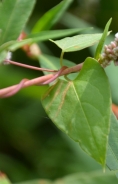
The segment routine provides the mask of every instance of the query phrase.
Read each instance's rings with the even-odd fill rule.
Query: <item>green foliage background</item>
[[[88,177],[88,174],[96,177],[96,173],[93,172],[101,170],[101,166],[97,164],[94,160],[90,158],[79,148],[78,144],[74,142],[69,138],[57,129],[45,113],[42,107],[40,100],[43,93],[47,87],[43,87],[31,87],[22,90],[14,96],[6,99],[0,99],[0,170],[6,174],[12,182],[18,182],[38,178],[42,178],[54,180],[69,174],[76,173],[79,175],[84,172]],[[66,18],[68,14],[63,15],[62,19],[51,29],[73,28],[85,26],[85,20],[88,26],[99,27],[102,31],[110,16],[113,20],[110,30],[113,30],[113,35],[117,30],[117,26],[118,8],[117,10],[118,4],[117,0],[109,0],[109,2],[106,0],[90,1],[82,0],[84,1],[75,0],[67,11],[78,18],[78,22],[74,19],[68,19]],[[33,78],[42,75],[42,73],[14,66],[2,66],[0,69],[0,88],[2,88],[19,82],[23,78]],[[30,31],[36,21],[46,12],[60,2],[59,0],[50,0],[48,3],[47,0],[37,0],[33,13],[26,27],[26,32]],[[118,104],[118,94],[117,96],[118,84],[117,77],[118,69],[113,67],[106,69],[107,74],[110,80],[113,101]],[[76,63],[81,62],[88,56],[93,56],[93,50],[87,49],[81,50],[83,51],[72,53],[66,53],[64,57]],[[59,57],[60,55],[60,50],[52,42],[47,41],[43,43],[40,43],[40,47],[43,53],[53,55]],[[29,59],[23,51],[19,49],[13,55],[13,60],[37,66],[39,66],[37,61]],[[115,183],[115,181],[109,170],[108,172],[111,178],[107,178]],[[68,179],[63,181],[68,184]],[[86,183],[81,178],[81,183]],[[93,180],[94,184],[97,183],[97,180]],[[104,179],[102,183],[108,183]],[[102,172],[100,176],[102,179]]]

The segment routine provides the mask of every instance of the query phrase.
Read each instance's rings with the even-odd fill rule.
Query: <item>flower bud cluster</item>
[[[100,62],[103,67],[104,67],[108,66],[113,60],[114,62],[115,63],[113,64],[118,65],[118,33],[116,33],[115,36],[115,40],[110,43],[109,45],[105,45],[104,48],[104,50],[102,54],[101,53]]]

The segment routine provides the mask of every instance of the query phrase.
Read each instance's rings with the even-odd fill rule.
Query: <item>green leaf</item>
[[[60,59],[56,57],[48,55],[41,54],[41,56],[40,54],[38,58],[39,60],[40,66],[43,68],[53,69],[56,70],[60,69]],[[65,66],[71,67],[75,65],[76,64],[68,60],[64,59],[63,60],[64,67]],[[74,79],[77,75],[77,73],[72,73],[74,74],[69,74],[68,76],[71,80]],[[46,75],[47,74],[49,74],[49,72],[44,72],[46,71],[42,72]],[[62,76],[59,78],[64,79],[66,79]]]
[[[41,179],[43,180],[37,180],[24,182],[18,183],[16,184],[109,184],[114,183],[112,184],[117,184],[117,180],[113,173],[111,172],[106,172],[104,173],[100,171],[93,171],[95,172],[91,172],[85,173],[87,172],[81,173],[71,174],[62,178],[57,179],[53,182],[47,180]]]
[[[116,66],[115,67],[113,61],[109,66],[105,67],[105,71],[109,79],[111,89],[112,97],[113,101],[117,103],[118,103],[118,79],[117,81],[118,77],[118,70]],[[64,16],[61,20],[61,24],[63,24],[67,27],[69,28],[82,27],[90,27],[93,25],[89,24],[81,19],[71,14],[66,12],[64,15]],[[114,41],[114,34],[110,34],[107,38],[105,42],[105,44],[109,44],[113,39]],[[93,46],[89,48],[89,49],[91,53],[93,57],[94,55],[96,50],[95,46]],[[95,28],[91,30],[90,29],[91,33],[102,32],[102,30],[101,30],[96,27],[93,27]],[[82,31],[82,33],[85,33],[85,31]]]
[[[105,173],[98,171],[94,171],[96,172],[80,173],[72,174],[68,176],[66,176],[55,181],[54,184],[112,184],[110,183],[117,184],[118,182],[118,181],[112,172],[105,172]]]
[[[111,23],[112,19],[113,18],[111,18],[106,25],[102,36],[97,47],[95,54],[95,59],[99,59],[102,49],[104,45],[105,40],[108,34],[109,27]]]
[[[109,65],[110,66],[105,67],[105,71],[109,79],[109,81],[111,88],[112,98],[114,102],[118,103],[118,67],[115,66],[113,62]]]
[[[0,44],[2,44],[8,41],[17,39],[19,35],[23,29],[31,13],[35,3],[35,0],[30,1],[28,0],[5,0],[1,3],[0,10],[0,28],[2,31],[1,39],[0,40]]]
[[[29,181],[17,183],[18,184],[52,184],[54,183],[49,180],[44,179],[41,179],[37,180]]]
[[[4,61],[7,56],[7,51],[2,51],[0,54],[0,64]]]
[[[6,47],[6,45],[2,45],[0,48],[0,52],[1,51],[6,48],[7,48],[12,51],[13,51],[21,47],[26,44],[30,44],[36,42],[48,40],[48,39],[53,38],[63,37],[68,35],[75,34],[84,29],[68,29],[64,30],[59,30],[45,31],[39,32],[41,33],[29,35],[29,37],[28,38],[21,41],[14,41],[12,42],[11,40],[11,44],[9,41]]]
[[[53,70],[57,70],[60,69],[60,59],[56,57],[50,55],[42,54],[40,55],[39,56],[39,62],[42,68],[48,68]],[[75,66],[75,63],[72,62],[68,60],[64,59],[63,58],[63,62],[64,66],[66,66],[70,67]],[[47,72],[46,73],[47,75]]]
[[[8,179],[5,174],[1,173],[0,174],[0,184],[11,184],[11,183]]]
[[[118,122],[114,114],[113,113],[112,111],[111,118],[111,124],[110,128],[109,141],[108,145],[107,156],[106,163],[109,169],[112,170],[118,170]]]
[[[9,41],[5,43],[0,46],[0,52],[6,50],[11,46],[15,44],[17,41]]]
[[[58,128],[60,129],[68,135],[74,140],[79,143],[81,147],[86,153],[92,157],[99,163],[105,166],[106,153],[108,138],[110,123],[110,90],[108,80],[105,73],[103,69],[96,60],[91,58],[87,58],[84,63],[83,67],[78,76],[74,81],[65,81],[59,80],[55,85],[51,86],[44,96],[42,102],[44,108],[48,115]]]
[[[103,34],[81,34],[83,35],[79,35],[71,37],[67,37],[63,39],[55,41],[53,40],[49,40],[51,41],[57,45],[57,46],[61,48],[63,52],[71,52],[81,50],[85,48],[89,47],[97,43],[100,39],[102,35]]]
[[[36,24],[34,26],[32,30],[32,33],[36,33],[41,31],[50,29],[61,17],[66,10],[72,2],[74,0],[63,0],[63,1],[53,8],[44,14],[42,18],[40,18]]]

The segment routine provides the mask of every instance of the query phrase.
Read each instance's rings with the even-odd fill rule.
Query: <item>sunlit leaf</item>
[[[103,34],[81,34],[83,35],[79,35],[71,37],[67,37],[63,39],[54,41],[55,40],[49,40],[56,44],[59,48],[61,48],[63,52],[71,52],[81,50],[85,48],[89,47],[97,43],[100,39],[102,35]]]
[[[28,38],[21,41],[13,41],[6,43],[2,45],[1,44],[0,51],[4,50],[2,49],[7,49],[7,48],[12,51],[13,51],[23,46],[23,45],[30,44],[35,42],[39,42],[47,40],[51,38],[56,38],[63,37],[68,35],[75,34],[81,31],[82,29],[83,31],[82,27],[81,29],[72,29],[58,30],[46,31],[42,31],[42,32],[30,35],[29,36]]]
[[[34,26],[32,30],[32,33],[36,33],[41,31],[50,29],[60,18],[72,2],[74,0],[63,0],[61,3],[54,7],[43,15],[36,23]]]
[[[105,68],[105,70],[109,79],[112,94],[113,102],[114,100],[117,104],[118,102],[118,79],[117,81],[118,77],[118,69],[112,62],[110,65]],[[79,27],[77,28],[84,27],[89,27],[93,26],[89,23],[71,14],[66,12],[64,15],[65,16],[61,19],[61,23],[68,27],[68,28],[72,28]],[[107,38],[105,42],[105,44],[109,44],[110,42],[114,40],[114,35],[112,34],[110,34]],[[94,26],[94,29],[90,30],[91,31],[87,30],[87,33],[88,31],[92,33],[101,32],[103,31],[97,27]],[[94,56],[96,49],[96,47],[94,46],[90,47],[89,46],[89,50],[90,50],[92,55]],[[82,32],[83,33],[85,33],[84,29]]]
[[[108,138],[110,123],[110,92],[108,80],[104,71],[97,61],[91,58],[87,58],[82,69],[79,74],[77,78],[73,81],[65,81],[59,80],[55,85],[51,86],[44,96],[42,102],[44,108],[48,115],[58,128],[60,129],[68,135],[74,140],[79,143],[81,147],[86,153],[92,157],[98,162],[104,166],[105,166],[106,157],[106,153]]]

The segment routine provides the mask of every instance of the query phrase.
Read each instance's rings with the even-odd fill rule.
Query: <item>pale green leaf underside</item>
[[[68,29],[66,30],[55,30],[47,31],[43,31],[39,33],[30,35],[29,36],[28,38],[23,40],[19,42],[20,41],[11,41],[7,42],[0,46],[0,51],[5,50],[3,49],[8,49],[12,51],[13,51],[21,47],[26,44],[30,44],[35,42],[39,42],[47,40],[51,38],[56,38],[63,37],[68,35],[75,34],[81,31],[82,30],[84,29]]]
[[[17,39],[19,35],[24,27],[31,13],[35,3],[35,0],[30,0],[32,1],[26,0],[4,0],[0,6],[0,28],[2,31],[1,39],[0,40],[0,44],[2,44],[8,41]]]
[[[83,150],[92,157],[98,162],[104,166],[106,158],[106,151],[108,139],[110,119],[110,93],[109,84],[106,76],[104,71],[99,64],[95,60],[91,58],[87,58],[81,71],[76,80],[72,81],[65,81],[59,80],[55,85],[51,86],[43,98],[42,103],[48,115],[58,128],[62,130],[74,140],[78,142]]]
[[[55,40],[49,40],[56,44],[59,48],[61,48],[63,52],[71,52],[81,50],[85,48],[89,47],[97,43],[100,39],[102,35],[103,34],[81,34],[83,35],[79,35],[71,37],[67,37],[63,39],[54,41]]]
[[[61,17],[68,7],[69,7],[70,3],[74,0],[63,0],[63,1],[53,8],[47,12],[37,21],[32,30],[32,33],[36,33],[41,31],[50,29]]]

